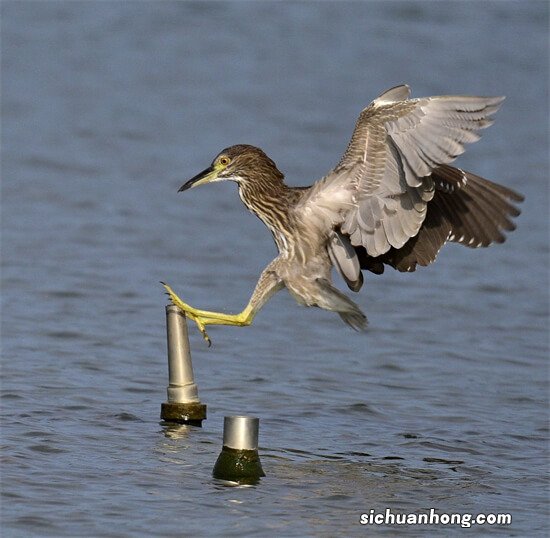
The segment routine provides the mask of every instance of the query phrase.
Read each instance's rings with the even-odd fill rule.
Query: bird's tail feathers
[[[343,321],[356,331],[361,332],[366,330],[368,323],[366,315],[358,309],[356,312],[338,312]]]
[[[337,312],[343,320],[347,324],[357,331],[365,331],[368,323],[366,316],[356,304],[343,293],[332,285],[327,279],[317,279],[317,284],[319,285],[321,293],[319,294],[317,306],[328,310]]]

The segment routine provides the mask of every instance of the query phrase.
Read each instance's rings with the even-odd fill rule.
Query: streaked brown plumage
[[[504,232],[516,228],[511,219],[520,214],[513,202],[521,202],[523,197],[514,191],[449,165],[464,149],[464,144],[476,141],[479,137],[478,131],[488,126],[503,98],[489,97],[449,96],[409,99],[409,87],[399,86],[384,93],[361,113],[346,151],[337,166],[323,178],[310,187],[287,187],[275,164],[261,149],[247,145],[235,145],[221,151],[210,167],[187,182],[180,191],[202,183],[226,180],[236,181],[243,204],[264,222],[273,235],[279,254],[263,272],[248,305],[240,314],[230,315],[199,310],[187,305],[165,284],[172,300],[196,322],[208,341],[205,324],[249,325],[258,311],[273,293],[285,286],[299,303],[337,312],[347,324],[358,330],[366,328],[366,318],[357,305],[332,285],[331,268],[335,267],[352,291],[359,291],[363,282],[361,269],[381,275],[386,264],[400,271],[414,271],[418,265],[425,266],[433,262],[445,242],[457,242],[469,247],[482,247],[505,241]]]

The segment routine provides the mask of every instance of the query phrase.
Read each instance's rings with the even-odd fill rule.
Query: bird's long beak
[[[182,192],[191,188],[208,182],[215,178],[218,172],[211,166],[204,170],[189,180],[183,185],[179,188],[178,192]]]

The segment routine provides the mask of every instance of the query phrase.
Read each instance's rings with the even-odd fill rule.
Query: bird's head
[[[182,192],[196,186],[208,183],[229,180],[243,184],[261,181],[282,182],[284,176],[277,168],[274,162],[260,149],[254,146],[241,144],[229,147],[221,151],[214,159],[209,167],[186,182],[178,191]]]

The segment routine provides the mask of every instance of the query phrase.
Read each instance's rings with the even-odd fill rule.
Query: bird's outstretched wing
[[[434,170],[431,176],[434,182],[435,190],[433,199],[428,203],[426,217],[417,235],[408,240],[402,248],[398,249],[393,247],[381,256],[371,258],[362,246],[355,247],[357,262],[361,269],[367,269],[378,274],[384,272],[384,265],[389,265],[400,271],[414,271],[418,265],[426,266],[434,262],[440,250],[446,242],[456,242],[471,248],[486,247],[493,243],[502,243],[505,239],[504,231],[511,231],[516,228],[512,219],[521,213],[515,204],[524,200],[523,196],[512,190],[471,173],[446,165],[442,165]],[[348,276],[354,274],[358,277],[357,273],[348,272]]]
[[[312,224],[330,234],[331,230],[338,229],[344,238],[349,237],[352,247],[362,247],[371,258],[381,256],[392,248],[399,249],[411,238],[417,235],[426,217],[428,203],[434,196],[435,188],[432,173],[438,166],[448,164],[464,151],[464,145],[479,140],[478,131],[492,124],[491,117],[498,109],[503,97],[446,96],[409,99],[409,86],[398,86],[385,92],[360,113],[349,145],[337,166],[325,177],[314,184],[295,209]]]

